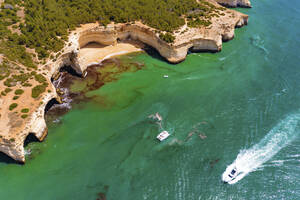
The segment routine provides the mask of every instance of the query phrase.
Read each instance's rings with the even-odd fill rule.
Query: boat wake
[[[236,159],[232,164],[228,166],[222,176],[222,180],[227,183],[232,184],[236,183],[243,178],[249,173],[259,169],[263,164],[269,160],[283,148],[296,138],[298,131],[297,126],[300,119],[300,113],[289,115],[284,119],[279,122],[276,126],[272,128],[269,132],[260,142],[256,144],[252,147],[248,149],[241,150]]]
[[[254,35],[254,36],[250,38],[250,40],[251,44],[264,52],[264,53],[269,54],[269,52],[265,47],[264,40],[258,35]]]

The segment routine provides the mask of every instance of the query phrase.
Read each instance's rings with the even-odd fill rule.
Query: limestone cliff
[[[214,0],[217,2],[222,5],[230,7],[244,7],[249,8],[253,7],[251,5],[250,0]]]
[[[25,89],[23,96],[19,99],[19,106],[12,112],[7,112],[12,102],[13,94],[9,92],[7,97],[0,99],[0,150],[14,159],[21,162],[25,162],[25,157],[23,145],[25,140],[29,133],[33,133],[41,142],[47,134],[47,129],[44,117],[44,111],[47,103],[52,99],[58,97],[54,87],[51,83],[51,78],[57,74],[62,66],[67,65],[72,67],[80,74],[84,74],[87,67],[91,64],[85,58],[80,56],[80,49],[90,42],[96,42],[103,45],[114,45],[121,41],[125,42],[129,40],[138,41],[154,48],[168,61],[172,63],[177,63],[182,61],[186,58],[188,51],[211,51],[216,52],[222,50],[222,42],[233,39],[234,35],[234,29],[241,26],[248,24],[248,16],[239,12],[225,8],[218,16],[215,16],[210,19],[211,25],[195,28],[190,28],[186,24],[173,33],[175,39],[173,43],[167,43],[160,38],[158,31],[145,25],[140,22],[136,22],[125,24],[111,24],[106,27],[101,26],[97,23],[89,24],[83,26],[70,33],[69,39],[64,48],[57,55],[55,59],[50,60],[45,64],[38,67],[47,78],[49,85],[44,93],[38,98],[32,100],[30,91]],[[249,5],[247,0],[237,0],[233,1],[225,0],[216,0],[220,3],[230,2],[229,6],[244,5]],[[21,112],[21,108],[30,108],[27,119],[20,120]],[[210,1],[216,6],[220,6],[216,2]]]
[[[75,55],[81,47],[83,47],[90,42],[96,42],[105,45],[113,45],[120,41],[133,40],[137,40],[154,48],[168,61],[172,63],[177,63],[183,61],[186,57],[188,51],[209,51],[216,52],[222,50],[222,41],[227,41],[233,39],[234,35],[234,29],[237,27],[241,27],[248,23],[248,16],[232,10],[226,10],[223,16],[217,18],[217,17],[211,19],[212,23],[209,27],[195,28],[190,28],[186,25],[182,27],[175,33],[175,43],[169,44],[160,39],[159,35],[154,29],[142,24],[143,23],[138,22],[131,24],[112,24],[107,26],[106,28],[97,24],[92,24],[85,28],[81,29],[71,36],[70,43],[72,43]],[[89,64],[85,62],[85,58],[74,56],[73,61],[75,58],[77,64],[74,66],[77,72],[83,73],[83,72]]]

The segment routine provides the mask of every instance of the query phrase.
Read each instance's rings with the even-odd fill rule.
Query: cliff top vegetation
[[[0,53],[4,54],[9,60],[17,61],[27,66],[33,67],[35,64],[32,60],[34,55],[28,53],[25,48],[34,49],[39,61],[43,62],[45,58],[49,57],[51,52],[57,52],[63,48],[64,43],[67,39],[69,31],[74,29],[81,24],[98,21],[105,26],[112,21],[119,23],[123,23],[135,21],[140,21],[160,31],[172,32],[185,24],[185,16],[187,16],[189,21],[188,26],[209,25],[209,21],[210,13],[217,9],[214,5],[203,0],[196,1],[196,0],[137,0],[28,0],[24,1],[18,0],[5,0],[1,8],[0,15],[1,19],[0,26],[0,36],[1,44]],[[167,41],[171,41],[170,38],[164,37]]]
[[[210,18],[223,14],[220,11],[226,8],[216,6],[204,0],[28,0],[24,1],[20,0],[5,0],[2,4],[0,10],[0,79],[6,87],[12,87],[18,84],[20,77],[22,86],[28,87],[32,87],[32,97],[38,97],[40,93],[44,92],[47,86],[46,82],[41,82],[38,88],[29,83],[29,79],[33,77],[30,71],[37,71],[37,65],[45,63],[47,58],[55,59],[54,53],[58,52],[63,48],[70,32],[82,24],[94,22],[98,21],[101,24],[105,26],[111,22],[120,23],[130,23],[136,21],[140,21],[149,26],[157,30],[161,39],[169,43],[173,42],[175,38],[172,34],[175,30],[186,24],[190,27],[210,26]],[[2,96],[5,96],[5,91],[2,91]],[[37,76],[43,76],[41,72]],[[60,52],[56,56],[60,56]]]

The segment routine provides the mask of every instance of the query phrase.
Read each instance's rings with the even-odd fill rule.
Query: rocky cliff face
[[[250,1],[248,0],[214,0],[217,2],[222,5],[230,7],[243,7],[250,8],[252,7]]]
[[[85,58],[79,56],[78,53],[80,49],[89,43],[94,42],[104,45],[115,45],[120,41],[133,40],[141,42],[156,49],[168,62],[175,63],[183,61],[186,57],[188,51],[208,51],[217,52],[222,49],[222,42],[230,40],[234,38],[234,29],[247,25],[249,16],[233,10],[227,9],[221,12],[220,16],[211,18],[211,26],[196,28],[191,28],[185,25],[174,33],[175,39],[174,43],[167,43],[160,38],[156,30],[139,22],[124,24],[111,24],[106,27],[101,26],[97,23],[85,25],[71,33],[68,44],[63,51],[65,53],[55,62],[47,65],[51,65],[51,75],[60,67],[65,64],[71,65],[79,74],[83,73],[89,64],[85,60]],[[218,7],[220,6],[217,3],[213,1],[209,1]],[[249,1],[247,0],[238,0],[241,1]]]
[[[29,107],[31,111],[26,120],[16,122],[14,116],[5,111],[10,103],[7,99],[0,99],[0,116],[2,115],[0,123],[0,150],[16,160],[25,163],[24,142],[29,133],[33,133],[41,142],[47,134],[47,129],[44,117],[44,111],[47,103],[52,99],[58,97],[54,87],[51,83],[51,78],[57,74],[62,66],[67,65],[72,67],[80,74],[84,74],[87,67],[91,64],[86,61],[84,57],[79,56],[80,49],[90,42],[96,42],[105,45],[114,45],[121,41],[135,40],[141,42],[154,48],[168,61],[172,63],[177,63],[182,61],[186,58],[188,51],[211,51],[216,52],[222,50],[222,42],[233,39],[234,35],[234,29],[241,26],[248,24],[248,16],[233,10],[225,9],[220,15],[210,19],[211,25],[206,27],[194,28],[189,28],[186,24],[174,33],[175,41],[171,44],[161,40],[156,30],[138,22],[127,24],[111,24],[106,27],[101,26],[97,23],[84,25],[71,33],[69,39],[64,48],[61,52],[61,56],[54,60],[49,60],[48,63],[39,67],[46,76],[49,86],[44,94],[35,100],[31,100],[31,95],[30,91],[23,93],[24,98],[21,102],[23,107]],[[232,6],[250,6],[249,0],[216,0],[220,3]],[[211,0],[215,6],[219,6],[217,3]]]
[[[135,40],[139,41],[156,49],[160,54],[163,57],[168,61],[172,63],[177,63],[183,61],[186,57],[188,51],[209,51],[216,52],[222,50],[222,41],[227,41],[233,39],[234,35],[234,29],[241,26],[248,24],[248,16],[232,10],[226,10],[221,17],[211,19],[212,23],[209,27],[195,28],[190,28],[185,25],[174,34],[176,38],[173,44],[167,43],[159,38],[159,34],[153,29],[139,22],[132,24],[112,24],[107,26],[106,28],[97,24],[90,24],[89,26],[82,28],[71,36],[70,42],[73,48],[73,65],[77,72],[83,73],[88,65],[85,61],[85,58],[76,56],[76,52],[82,47],[91,42],[96,42],[105,45],[115,45],[118,41]]]

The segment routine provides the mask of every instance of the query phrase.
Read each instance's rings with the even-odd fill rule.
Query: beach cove
[[[1,192],[3,198],[20,199],[97,199],[121,199],[163,199],[259,199],[262,195],[266,199],[297,199],[300,195],[297,191],[299,184],[298,155],[300,144],[298,138],[293,141],[270,160],[263,169],[252,173],[235,185],[229,187],[221,182],[221,175],[227,166],[234,160],[241,149],[247,148],[257,143],[286,115],[299,109],[299,77],[296,52],[300,45],[297,39],[298,30],[291,30],[290,22],[297,27],[299,2],[295,1],[291,3],[278,0],[271,2],[252,1],[255,9],[247,10],[247,14],[251,15],[251,22],[246,29],[238,29],[235,40],[225,44],[223,51],[217,54],[190,54],[184,62],[174,66],[145,54],[121,58],[144,63],[143,70],[122,74],[118,81],[109,83],[97,91],[89,91],[88,96],[95,96],[94,100],[75,105],[67,114],[60,117],[58,122],[50,122],[49,127],[49,135],[43,143],[30,143],[25,149],[32,149],[31,157],[24,166],[2,163],[0,167],[3,186]],[[165,120],[164,126],[173,135],[164,143],[159,143],[154,139],[158,131],[157,126],[149,121],[148,115],[159,111]],[[204,140],[194,134],[188,141],[178,144],[175,139],[183,142],[194,126],[205,120],[209,125],[196,128],[208,137]],[[287,36],[292,40],[283,40],[283,35]],[[163,78],[163,74],[169,74],[168,80]],[[295,12],[286,12],[290,8]],[[284,41],[279,44],[273,41]]]
[[[1,92],[0,127],[0,151],[6,154],[19,163],[25,163],[24,143],[29,134],[33,134],[39,141],[43,141],[47,135],[48,129],[44,118],[45,112],[55,101],[62,103],[52,82],[58,78],[62,69],[68,66],[76,75],[84,77],[89,66],[99,63],[108,58],[114,56],[139,51],[144,46],[148,49],[154,49],[161,59],[174,64],[184,61],[189,52],[221,52],[223,41],[233,40],[235,29],[248,24],[248,16],[240,12],[226,8],[214,1],[191,1],[190,9],[197,10],[188,15],[188,19],[181,18],[172,20],[168,25],[161,25],[156,28],[151,27],[139,21],[133,21],[126,23],[104,22],[88,23],[83,25],[77,24],[77,29],[72,22],[67,26],[73,26],[75,30],[65,30],[69,37],[55,37],[56,44],[49,44],[49,38],[44,43],[44,47],[51,48],[60,45],[60,49],[49,56],[49,51],[40,48],[39,40],[35,50],[26,49],[21,44],[26,40],[26,36],[8,32],[8,38],[15,38],[13,42],[20,41],[13,45],[8,43],[12,48],[21,45],[19,55],[26,58],[26,65],[14,61],[8,59],[8,57],[17,56],[8,51],[3,58],[0,87],[6,88]],[[34,51],[39,50],[37,54],[29,54],[25,51]],[[22,34],[29,34],[28,41],[32,35],[30,30]],[[178,4],[177,10],[183,12],[180,8],[186,6]],[[172,34],[166,31],[162,32],[163,29],[174,30]],[[5,5],[8,9],[14,9],[13,5]],[[170,17],[165,15],[165,19],[155,19],[165,21]],[[27,10],[33,9],[30,2]],[[13,12],[10,20],[15,20]],[[170,23],[174,23],[173,27],[169,27]],[[64,20],[70,20],[63,15]],[[43,14],[50,11],[45,9]],[[94,49],[95,43],[99,47]],[[34,60],[39,63],[38,68]],[[52,15],[54,11],[47,14]],[[36,22],[33,27],[38,26]],[[39,58],[44,60],[38,62]],[[185,12],[189,11],[184,7]],[[38,24],[43,28],[43,24]],[[37,28],[38,33],[41,30]],[[33,40],[31,44],[37,41]]]
[[[277,124],[287,116],[299,112],[300,95],[299,72],[299,19],[300,6],[299,1],[294,0],[287,2],[282,0],[266,1],[252,0],[253,10],[237,9],[251,16],[248,26],[236,30],[235,39],[223,45],[222,51],[218,53],[190,53],[185,61],[175,65],[167,63],[157,54],[148,54],[139,52],[114,58],[102,64],[99,68],[112,65],[141,66],[138,70],[130,71],[113,76],[117,79],[107,83],[98,89],[89,89],[84,93],[85,99],[70,104],[72,108],[62,115],[46,113],[48,134],[44,142],[30,142],[25,148],[26,153],[26,165],[17,165],[2,155],[0,166],[2,188],[0,196],[4,199],[41,199],[45,200],[120,199],[164,199],[168,200],[203,199],[300,199],[299,187],[300,182],[299,161],[300,140],[297,136],[299,127],[295,127],[295,137],[275,155],[262,165],[260,169],[250,173],[243,179],[234,185],[226,185],[221,182],[221,176],[227,166],[235,160],[240,151],[260,143]],[[157,112],[161,114],[164,122],[162,126],[172,134],[165,142],[159,143],[155,138],[159,131],[158,126],[147,117]],[[84,90],[80,86],[76,80],[69,86],[74,90]],[[87,82],[95,80],[87,74]],[[197,133],[189,137],[190,133],[196,129]],[[198,134],[207,136],[203,140]],[[169,77],[163,78],[166,73]]]

